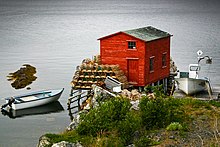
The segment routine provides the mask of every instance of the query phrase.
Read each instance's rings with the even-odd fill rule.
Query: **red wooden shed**
[[[129,83],[135,86],[145,86],[150,84],[154,85],[156,83],[162,83],[160,82],[166,83],[170,73],[170,37],[173,36],[168,33],[155,28],[151,26],[141,28],[118,32],[98,39],[100,42],[100,51],[101,63],[104,64],[114,65],[118,64],[124,72],[128,79]]]

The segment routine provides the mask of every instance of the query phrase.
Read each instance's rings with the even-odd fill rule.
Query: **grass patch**
[[[220,107],[220,102],[218,101],[211,100],[210,102],[209,100],[209,104],[216,107]]]
[[[169,131],[179,131],[183,130],[183,126],[178,122],[174,122],[172,123],[166,127],[166,130]]]
[[[56,143],[61,141],[65,141],[75,143],[79,140],[81,140],[81,136],[80,136],[75,132],[77,131],[67,131],[69,132],[65,132],[60,134],[45,134],[46,137],[50,138],[50,140],[52,143]]]

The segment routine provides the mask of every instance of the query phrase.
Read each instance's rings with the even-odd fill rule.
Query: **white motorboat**
[[[47,90],[35,92],[26,94],[13,97],[5,98],[6,102],[6,104],[2,106],[2,110],[5,107],[10,106],[12,109],[17,110],[29,108],[35,107],[50,103],[58,100],[60,97],[64,89],[63,87],[63,89]]]
[[[185,94],[190,95],[206,90],[207,90],[210,96],[211,96],[212,91],[211,88],[210,81],[208,77],[204,77],[200,78],[199,75],[199,71],[200,73],[201,68],[200,64],[199,64],[201,60],[207,58],[206,62],[207,64],[211,64],[212,63],[212,59],[208,56],[201,57],[202,53],[202,51],[198,51],[197,53],[199,57],[198,58],[198,63],[196,64],[190,64],[189,67],[189,71],[187,72],[181,72],[179,73],[179,77],[175,78],[175,80],[178,86],[178,89],[182,90]]]

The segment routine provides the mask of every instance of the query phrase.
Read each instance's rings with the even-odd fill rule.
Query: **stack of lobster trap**
[[[106,89],[106,91],[110,93],[113,92],[121,92],[122,89],[127,88],[128,88],[129,84],[128,83],[127,78],[124,73],[119,67],[118,65],[102,65],[100,62],[99,56],[96,56],[92,59],[84,59],[81,64],[81,65],[77,66],[76,69],[75,73],[73,76],[71,83],[72,88],[71,89],[70,96],[68,99],[68,104],[67,102],[70,117],[72,121],[72,119],[74,114],[82,110],[81,106],[82,107],[84,103],[93,97],[94,91],[93,92],[94,86]]]
[[[103,86],[105,83],[105,79],[108,77],[110,77],[120,82],[123,88],[124,88],[128,87],[128,83],[127,78],[124,74],[124,72],[120,69],[118,65],[104,65],[100,64],[99,56],[95,56],[92,60],[90,59],[85,59],[83,60],[81,65],[76,67],[76,70],[72,80],[71,83],[73,89],[91,89],[93,84],[97,85],[98,86]]]

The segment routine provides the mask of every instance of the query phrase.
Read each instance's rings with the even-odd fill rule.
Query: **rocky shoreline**
[[[40,137],[39,142],[37,146],[38,147],[49,147],[47,146],[56,147],[83,147],[80,143],[76,142],[78,143],[71,143],[66,141],[62,141],[58,143],[52,144],[49,138],[44,135]]]

